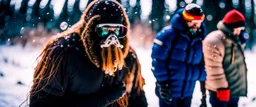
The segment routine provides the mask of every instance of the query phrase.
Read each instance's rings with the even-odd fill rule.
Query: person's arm
[[[33,80],[33,85],[31,88],[30,99],[30,107],[38,107],[59,105],[64,104],[64,103],[66,99],[64,95],[66,91],[68,83],[68,75],[67,71],[65,67],[67,63],[67,56],[64,48],[60,47],[60,40],[55,42],[47,45],[41,54],[40,59],[35,69]]]
[[[165,100],[166,103],[170,103],[171,99],[172,101],[172,96],[170,82],[169,80],[170,76],[170,72],[168,68],[168,59],[170,52],[172,46],[171,45],[176,34],[174,30],[170,29],[165,29],[167,30],[164,30],[159,33],[158,34],[154,40],[154,45],[153,45],[151,57],[152,57],[152,71],[157,81],[156,85],[160,88],[159,89],[160,97]]]
[[[207,81],[210,82],[214,89],[215,88],[227,88],[228,86],[228,85],[224,72],[223,66],[222,64],[224,56],[224,50],[225,46],[224,45],[220,39],[220,38],[215,37],[213,36],[218,36],[213,33],[210,33],[207,37],[203,42],[203,51],[204,55],[205,67],[207,75]]]
[[[156,38],[154,39],[154,43],[153,45],[151,57],[152,59],[152,69],[151,69],[158,83],[164,83],[168,81],[169,81],[168,66],[167,60],[169,55],[169,53],[171,46],[172,33],[169,31],[168,31],[169,29],[162,31],[161,32],[157,34]]]
[[[217,95],[218,98],[222,101],[228,101],[230,96],[230,89],[229,89],[227,80],[225,74],[223,66],[223,61],[225,52],[225,47],[223,41],[222,43],[222,38],[215,34],[218,34],[218,32],[213,32],[212,34],[211,32],[203,42],[203,50],[205,63],[205,67],[207,75],[207,80],[206,87],[207,87],[213,91],[216,91]]]

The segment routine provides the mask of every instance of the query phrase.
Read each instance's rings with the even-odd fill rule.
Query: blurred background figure
[[[202,42],[206,35],[206,30],[205,26],[203,22],[205,16],[200,6],[196,4],[192,3],[183,8],[179,9],[179,11],[172,17],[171,21],[172,27],[166,28],[159,32],[154,40],[151,57],[152,57],[152,71],[157,81],[156,84],[156,94],[159,98],[159,103],[160,107],[190,107],[191,103],[192,97],[197,80],[204,82],[206,78],[206,73],[204,69],[203,56],[202,46]]]
[[[214,31],[207,35],[203,43],[203,49],[205,61],[205,67],[207,74],[206,87],[210,93],[210,102],[213,107],[238,107],[239,97],[246,97],[248,92],[247,77],[247,66],[245,60],[243,45],[247,39],[243,39],[246,32],[244,31],[245,27],[245,18],[241,13],[236,10],[230,10],[224,17],[217,25],[218,30]]]

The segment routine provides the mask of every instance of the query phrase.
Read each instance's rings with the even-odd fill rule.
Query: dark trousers
[[[158,95],[159,101],[159,107],[191,107],[191,104],[192,96],[188,97],[180,98],[172,98],[172,100],[170,104],[167,104],[160,96],[158,87],[157,86],[155,90],[157,97]]]
[[[212,106],[213,107],[238,107],[238,104],[239,98],[229,98],[231,99],[227,102],[223,101],[220,101],[217,97],[216,92],[210,91],[209,90],[210,96],[210,103]]]
[[[164,103],[166,102],[160,98],[159,99],[159,103],[160,107],[191,107],[191,103],[192,95],[191,97],[177,98],[173,98],[171,104]]]

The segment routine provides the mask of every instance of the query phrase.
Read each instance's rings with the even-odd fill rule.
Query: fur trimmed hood
[[[127,29],[127,33],[125,37],[126,38],[119,39],[120,43],[125,47],[122,48],[122,52],[125,59],[126,58],[130,47],[129,45],[129,41],[130,35],[129,37],[130,27],[129,20],[127,15],[124,9],[121,4],[114,0],[94,0],[88,5],[86,9],[83,13],[79,21],[75,24],[69,29],[59,34],[53,38],[51,39],[54,39],[62,37],[67,37],[75,33],[79,35],[82,41],[85,48],[86,53],[92,63],[99,68],[102,66],[100,62],[101,62],[100,56],[101,54],[99,50],[100,46],[99,44],[102,39],[98,37],[95,31],[95,28],[97,24],[104,23],[116,23],[120,22],[120,24],[123,24]],[[108,9],[114,11],[111,13],[115,13],[115,14],[108,14],[104,12],[96,11],[92,11],[95,10],[101,10],[99,9],[105,4],[113,4],[109,7],[113,7],[116,9]],[[112,17],[118,16],[116,15],[120,15],[121,20]],[[100,8],[96,6],[100,4],[101,4]],[[111,22],[112,20],[113,19],[113,22]],[[117,11],[119,11],[121,12],[117,12]],[[110,12],[112,11],[107,11]],[[120,13],[118,14],[117,14],[116,13]]]
[[[217,25],[217,28],[220,30],[229,34],[233,34],[233,30],[229,28],[221,21],[219,21]]]

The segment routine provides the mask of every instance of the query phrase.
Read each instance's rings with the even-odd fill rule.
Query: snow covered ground
[[[0,78],[0,107],[18,107],[26,98],[26,96],[29,90],[29,85],[31,85],[32,78],[33,72],[33,64],[35,64],[35,60],[40,51],[39,49],[38,49],[27,47],[23,49],[21,46],[0,46],[0,73],[4,74]],[[17,82],[22,82],[20,83]]]
[[[0,107],[17,107],[25,100],[30,87],[33,73],[33,68],[36,62],[36,57],[39,55],[40,49],[36,48],[33,48],[29,46],[23,49],[21,46],[17,45],[18,46],[0,46]],[[149,107],[158,107],[158,99],[155,95],[154,89],[155,85],[155,79],[151,71],[151,60],[150,55],[151,51],[150,49],[136,48],[135,49],[141,62],[142,68],[142,74],[146,80],[146,84],[144,88],[146,90],[146,94],[149,105]],[[256,53],[246,52],[246,59],[249,71],[248,72],[248,82],[249,92],[247,98],[242,98],[239,103],[239,107],[256,107],[256,77],[255,79],[256,71],[256,67],[254,62],[256,61]],[[192,107],[199,107],[200,103],[201,95],[198,83],[193,96]],[[27,104],[24,104],[20,107],[23,107]]]

